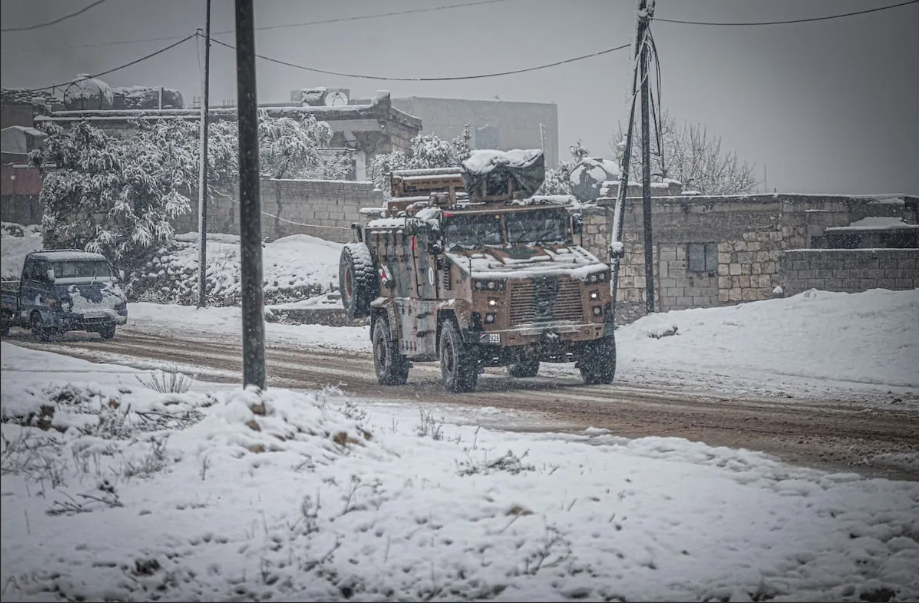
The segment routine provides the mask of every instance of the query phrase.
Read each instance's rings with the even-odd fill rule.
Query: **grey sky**
[[[873,193],[919,193],[919,41],[919,4],[883,12],[817,23],[759,27],[711,27],[656,23],[652,26],[661,56],[663,104],[681,121],[700,122],[722,138],[724,147],[768,170],[768,187],[783,192],[868,194]],[[263,54],[324,69],[380,75],[411,76],[463,75],[520,68],[592,52],[628,42],[634,29],[633,0],[509,0],[495,4],[369,20],[257,32],[257,50]],[[475,81],[428,83],[379,82],[317,75],[261,61],[257,64],[260,102],[287,101],[291,89],[315,86],[348,87],[355,97],[370,97],[376,90],[389,89],[394,95],[557,102],[562,150],[579,138],[596,155],[610,155],[609,139],[626,115],[628,50],[542,71]],[[154,51],[170,41],[74,48],[62,46],[188,34],[203,26],[205,0],[112,0],[64,23],[36,31],[2,33],[2,87],[38,87],[70,80],[78,73],[103,71]],[[732,0],[658,0],[657,16],[677,19],[743,21],[812,17],[893,4],[895,0]],[[256,27],[459,3],[464,0],[391,0],[386,2],[313,0],[261,0],[256,3]],[[160,85],[180,89],[188,101],[201,90],[198,52],[191,41],[158,57],[102,78],[112,85]],[[85,6],[90,0],[2,0],[2,21],[5,28],[49,20]],[[211,104],[235,97],[235,53],[214,45],[212,52]],[[233,29],[233,1],[213,0],[213,30]],[[219,37],[232,44],[232,34]]]

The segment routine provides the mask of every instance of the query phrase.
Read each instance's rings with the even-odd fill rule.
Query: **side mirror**
[[[431,241],[428,245],[428,250],[429,254],[436,255],[443,253],[443,249],[441,243],[437,241]]]
[[[56,281],[55,273],[53,268],[49,268],[46,272],[46,281],[52,284]]]
[[[572,230],[573,234],[583,234],[583,219],[580,215],[572,216]]]

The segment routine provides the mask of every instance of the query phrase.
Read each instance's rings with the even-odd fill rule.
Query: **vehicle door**
[[[47,315],[48,305],[48,294],[50,285],[47,281],[47,263],[34,259],[27,259],[23,271],[20,287],[21,321],[27,324],[33,311],[38,309]]]
[[[414,267],[417,296],[425,300],[435,300],[439,298],[439,293],[441,278],[439,267],[442,266],[442,242],[439,229],[435,229],[427,223],[418,228],[412,246],[412,252]]]

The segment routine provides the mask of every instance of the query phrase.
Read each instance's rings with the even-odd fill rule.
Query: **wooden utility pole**
[[[641,129],[642,151],[642,193],[644,249],[646,292],[645,297],[647,315],[655,312],[654,277],[652,233],[651,179],[650,152],[649,86],[649,71],[648,58],[649,48],[646,37],[647,31],[650,21],[650,14],[647,0],[638,0],[638,39],[640,43],[639,55],[641,86]]]
[[[240,212],[240,251],[242,302],[243,386],[254,385],[261,389],[265,389],[266,381],[264,339],[262,242],[260,219],[258,113],[256,82],[253,0],[235,0],[237,82]]]
[[[199,188],[198,202],[199,206],[198,218],[199,236],[199,260],[198,307],[203,308],[206,304],[206,276],[207,260],[206,243],[207,239],[208,165],[208,134],[209,78],[209,60],[211,13],[211,0],[206,0],[205,58],[203,92],[203,101],[201,111],[201,130],[200,153]]]

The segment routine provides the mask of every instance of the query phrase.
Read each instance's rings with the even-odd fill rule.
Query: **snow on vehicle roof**
[[[472,151],[469,158],[463,162],[463,168],[469,172],[479,174],[487,174],[497,167],[502,166],[521,168],[527,167],[537,160],[542,155],[542,151],[538,149],[518,149],[509,151],[489,150],[478,150]]]
[[[101,254],[76,250],[44,250],[31,253],[30,256],[34,258],[50,261],[92,261],[105,260],[105,257]]]
[[[438,168],[418,169],[401,169],[392,171],[392,176],[402,178],[418,176],[424,176],[458,174],[462,171],[458,165],[457,167]]]

